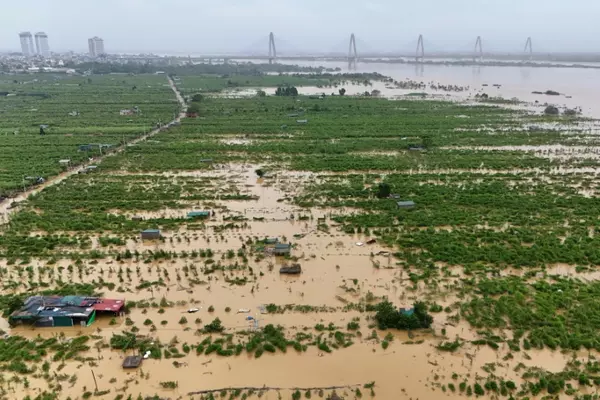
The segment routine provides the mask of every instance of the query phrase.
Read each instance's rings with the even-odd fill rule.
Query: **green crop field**
[[[85,77],[70,77],[65,75],[37,74],[37,75],[0,76],[0,156],[0,195],[6,195],[23,185],[23,178],[27,176],[47,178],[61,172],[60,159],[70,159],[73,165],[94,156],[100,155],[99,144],[118,145],[148,131],[160,121],[169,122],[178,110],[176,99],[164,76],[138,76],[116,75]],[[141,112],[131,115],[120,115],[120,110],[133,108],[138,107]],[[96,144],[91,150],[79,152],[79,145]],[[44,136],[40,135],[40,125],[48,125]]]

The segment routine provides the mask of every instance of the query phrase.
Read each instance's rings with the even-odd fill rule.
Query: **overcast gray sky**
[[[526,38],[532,36],[535,51],[600,51],[600,25],[597,21],[600,11],[600,0],[316,0],[20,0],[0,0],[0,50],[19,50],[18,31],[45,31],[49,37],[50,48],[54,51],[72,50],[85,51],[88,37],[99,36],[104,39],[107,52],[205,53],[266,52],[268,32],[274,31],[279,53],[303,51],[346,51],[349,34],[353,31],[357,35],[359,52],[404,50],[415,47],[418,34],[424,34],[426,50],[455,50],[466,51],[472,48],[477,35],[482,35],[485,51],[522,51]]]

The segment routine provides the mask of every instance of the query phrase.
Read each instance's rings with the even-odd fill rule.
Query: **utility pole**
[[[98,392],[98,387],[97,382],[93,369],[90,369],[94,380],[95,386],[95,391]]]

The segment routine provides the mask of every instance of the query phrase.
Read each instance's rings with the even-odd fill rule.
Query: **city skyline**
[[[35,39],[36,51],[38,55],[43,55],[41,56],[48,57],[50,54],[49,44],[48,41],[48,35],[44,32],[38,32],[36,33],[35,34]]]
[[[33,37],[30,31],[24,31],[19,33],[20,42],[21,48],[21,53],[26,57],[32,56],[36,53],[35,52],[33,41]]]
[[[535,52],[600,51],[600,36],[594,18],[600,11],[600,2],[574,0],[570,3],[556,0],[530,0],[526,2],[482,0],[457,0],[450,2],[431,0],[407,4],[387,0],[331,0],[327,2],[283,0],[274,3],[268,0],[210,2],[206,0],[105,0],[101,8],[71,0],[61,0],[58,8],[55,3],[34,0],[28,4],[12,2],[3,7],[3,13],[11,16],[0,28],[0,43],[7,47],[0,50],[17,50],[18,43],[11,37],[25,26],[36,26],[40,30],[51,33],[54,51],[87,51],[85,39],[98,35],[111,44],[110,53],[164,53],[231,53],[258,50],[266,52],[268,32],[275,32],[279,53],[298,51],[345,51],[350,33],[355,33],[359,53],[367,51],[402,51],[415,47],[419,34],[423,34],[426,51],[460,51],[472,49],[476,37],[481,35],[485,51],[521,51],[526,38],[532,37],[536,43]],[[291,24],[287,16],[292,16],[298,24]],[[202,15],[203,22],[199,25],[197,15]],[[165,17],[174,12],[175,19]]]
[[[88,54],[93,57],[96,57],[105,54],[104,42],[102,38],[95,36],[93,37],[88,39]]]

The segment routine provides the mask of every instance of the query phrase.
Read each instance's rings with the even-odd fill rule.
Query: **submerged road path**
[[[91,160],[78,165],[58,175],[47,179],[44,183],[31,188],[14,197],[7,199],[0,204],[0,224],[8,224],[11,214],[19,209],[18,206],[10,208],[14,202],[20,202],[27,199],[29,196],[40,192],[46,188],[57,184],[71,176],[77,174],[89,166],[97,163],[107,157],[120,153],[125,150],[127,146],[143,141],[161,132],[161,128],[156,128],[119,146],[115,150],[101,156],[95,157]],[[179,115],[173,120],[168,122],[167,125],[174,122],[180,122],[185,115],[187,107],[185,101],[181,95],[172,79],[167,76],[169,85],[175,94],[181,108]]]

